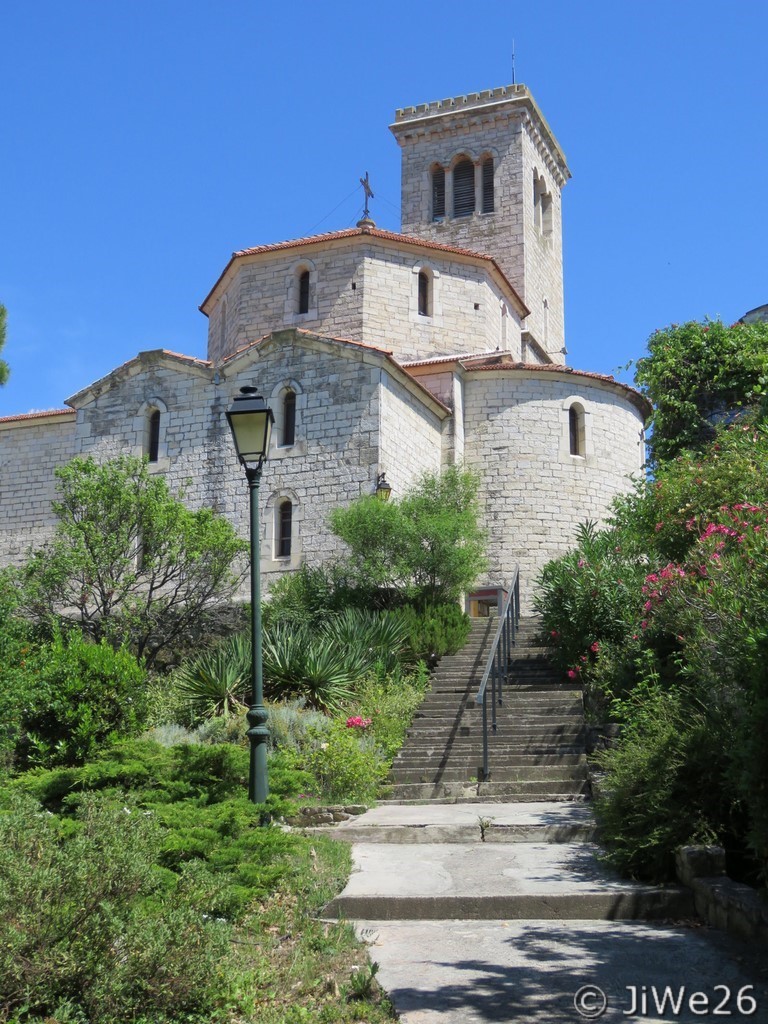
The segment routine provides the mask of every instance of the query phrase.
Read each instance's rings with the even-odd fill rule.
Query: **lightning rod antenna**
[[[512,43],[512,84],[514,85],[516,84],[515,61],[515,42],[513,38]]]

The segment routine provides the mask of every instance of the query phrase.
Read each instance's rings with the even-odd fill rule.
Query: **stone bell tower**
[[[515,85],[397,110],[391,129],[402,150],[402,233],[477,251],[494,257],[531,312],[524,324],[529,338],[548,353],[554,363],[564,363],[564,335],[561,191],[570,175],[563,153],[527,87]]]

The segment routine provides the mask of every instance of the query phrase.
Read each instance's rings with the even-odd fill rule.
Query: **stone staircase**
[[[502,800],[529,801],[583,799],[587,792],[584,719],[581,687],[563,680],[549,662],[545,649],[535,644],[539,621],[533,618],[520,620],[502,705],[497,708],[497,732],[490,730],[491,711],[489,691],[489,780],[482,780],[482,708],[474,702],[499,619],[491,617],[473,620],[468,642],[458,654],[443,658],[432,678],[432,685],[407,734],[406,742],[392,765],[390,797],[395,800]]]

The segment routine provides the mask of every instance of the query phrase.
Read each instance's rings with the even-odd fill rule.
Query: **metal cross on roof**
[[[369,218],[369,211],[368,202],[369,198],[374,198],[374,194],[370,187],[368,170],[365,173],[365,177],[359,179],[365,193],[364,218]]]

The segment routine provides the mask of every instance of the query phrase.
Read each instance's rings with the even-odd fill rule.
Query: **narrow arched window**
[[[300,273],[298,281],[298,305],[297,312],[300,314],[305,314],[309,312],[310,289],[310,273],[307,269]]]
[[[553,226],[553,209],[551,193],[545,192],[541,198],[541,210],[542,214],[541,227],[543,236],[548,236],[552,234]]]
[[[441,167],[435,167],[432,172],[432,220],[442,220],[445,216],[445,170]]]
[[[453,173],[453,211],[454,217],[471,216],[475,210],[475,167],[471,160],[465,159],[456,164]]]
[[[494,213],[494,162],[492,157],[487,157],[482,164],[482,213]]]
[[[418,313],[422,316],[431,316],[430,276],[424,271],[420,271],[418,275]]]
[[[150,463],[157,463],[159,455],[160,427],[160,420],[161,414],[159,410],[153,409],[149,416],[147,426],[147,437],[146,452]]]
[[[574,456],[584,456],[584,414],[582,409],[578,405],[574,404],[568,409],[569,424],[570,454]]]
[[[291,553],[291,543],[293,506],[290,500],[285,500],[279,505],[277,519],[277,557],[290,557]]]
[[[287,391],[283,398],[283,412],[281,445],[286,446],[294,445],[295,440],[296,412],[296,394],[292,391]]]

